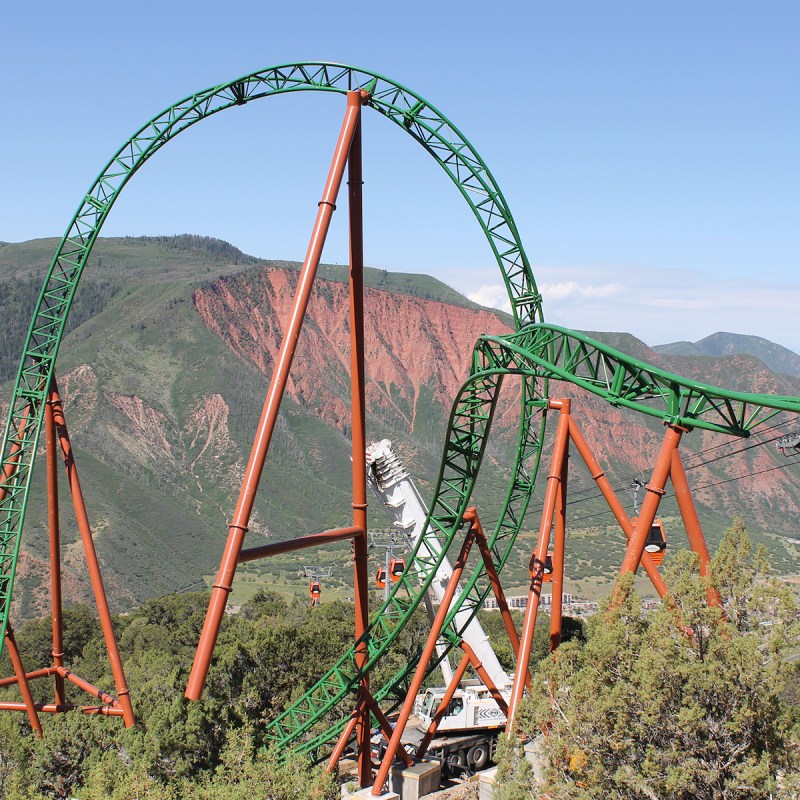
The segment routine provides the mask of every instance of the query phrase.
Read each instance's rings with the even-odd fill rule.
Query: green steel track
[[[113,155],[83,198],[58,247],[37,303],[21,358],[3,441],[0,487],[0,643],[6,629],[36,447],[44,414],[45,400],[67,318],[78,283],[100,230],[116,199],[133,175],[172,138],[209,116],[267,97],[293,92],[314,91],[341,93],[364,88],[369,94],[369,106],[411,135],[447,173],[476,216],[503,275],[518,326],[541,318],[541,300],[513,220],[497,184],[475,149],[452,123],[419,95],[376,73],[347,66],[319,62],[282,65],[257,72],[186,97],[145,124]]]
[[[781,412],[800,413],[800,398],[733,392],[689,380],[632,358],[586,335],[540,322],[507,336],[481,336],[474,348],[470,378],[457,396],[448,426],[448,435],[433,501],[426,524],[426,536],[435,536],[443,545],[437,561],[418,557],[419,543],[401,580],[373,620],[364,637],[371,657],[364,670],[368,672],[389,649],[430,584],[450,544],[461,545],[457,535],[479,469],[502,376],[512,374],[523,376],[522,413],[517,460],[505,503],[489,542],[499,572],[510,554],[530,500],[541,453],[544,413],[538,426],[534,422],[547,403],[536,388],[547,386],[549,379],[567,381],[599,396],[613,405],[625,407],[687,429],[700,428],[743,438]],[[354,647],[305,695],[268,727],[269,740],[280,750],[295,748],[320,759],[347,721],[360,675],[354,667]],[[456,614],[463,609],[471,612],[462,623],[461,631],[481,606],[491,589],[481,564],[466,581],[463,591],[447,616],[447,638],[453,648],[460,640],[460,631],[453,627]],[[392,680],[375,691],[375,697],[389,708],[398,703],[417,660],[412,656]]]
[[[341,65],[309,62],[269,68],[189,96],[148,122],[116,152],[87,192],[58,247],[36,307],[18,371],[3,444],[0,498],[0,636],[6,629],[30,481],[47,392],[74,292],[98,234],[119,193],[138,169],[172,138],[208,116],[264,97],[298,91],[338,92],[363,89],[369,93],[368,105],[413,136],[451,178],[478,220],[501,272],[511,301],[516,333],[508,336],[481,336],[473,352],[469,377],[455,400],[427,528],[442,544],[441,559],[458,536],[481,463],[504,374],[521,375],[521,414],[517,455],[505,502],[489,540],[499,571],[506,563],[530,502],[542,449],[548,380],[553,379],[574,383],[612,403],[689,428],[698,427],[743,437],[781,411],[800,412],[799,399],[732,392],[683,379],[631,358],[585,336],[541,322],[541,300],[512,216],[498,187],[479,155],[454,125],[420,96],[376,73]],[[279,747],[303,750],[320,759],[346,723],[360,679],[351,649],[302,697],[267,728],[267,739]],[[440,562],[419,556],[421,543],[408,560],[408,567],[390,597],[372,620],[364,637],[369,655],[367,673],[391,647],[430,585]],[[483,569],[476,569],[466,580],[458,605],[475,613],[490,590]],[[376,699],[388,707],[396,702],[413,666],[414,659],[383,687],[371,687]],[[448,638],[455,646],[460,632],[451,627],[458,608],[450,610]]]

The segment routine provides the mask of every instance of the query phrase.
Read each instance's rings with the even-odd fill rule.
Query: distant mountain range
[[[654,351],[670,355],[707,356],[723,356],[739,354],[752,355],[759,359],[775,372],[800,377],[800,355],[782,346],[761,337],[724,332],[717,332],[695,342],[682,341],[652,346]]]
[[[126,610],[152,595],[209,585],[216,570],[298,275],[297,263],[256,259],[219,240],[198,236],[100,239],[78,290],[57,369],[85,496],[114,609]],[[428,500],[438,468],[451,402],[466,375],[474,341],[480,333],[509,333],[509,316],[476,305],[432,277],[368,269],[366,275],[368,437],[392,439]],[[282,539],[350,523],[348,269],[322,264],[256,504],[247,543]],[[713,544],[734,513],[743,513],[755,539],[767,547],[775,570],[783,574],[800,572],[796,517],[800,514],[800,480],[767,435],[744,443],[697,431],[685,437],[682,450],[708,539]],[[632,355],[688,377],[730,388],[800,396],[800,371],[768,365],[762,353],[789,351],[759,338],[717,333],[692,348],[720,337],[740,349],[735,356],[653,349],[626,333],[593,335]],[[632,505],[631,477],[648,477],[663,427],[566,385],[552,384],[549,394],[573,397],[573,411],[627,509]],[[603,593],[622,557],[623,539],[576,456],[570,467],[569,591],[588,597]],[[0,312],[4,328],[0,346],[0,413],[5,421],[14,376],[33,306],[57,243],[56,239],[0,245]],[[242,565],[235,587],[234,603],[265,585],[300,597],[308,592],[302,568],[316,564],[335,568],[324,591],[346,597],[353,582],[348,545]],[[42,458],[36,465],[14,599],[17,617],[47,613],[47,519]],[[486,528],[491,525],[505,490],[516,442],[518,385],[508,376],[474,498]],[[65,496],[62,504],[66,597],[74,602],[88,595],[81,553]],[[526,582],[531,543],[527,538],[505,573],[508,593],[519,593]],[[672,547],[684,542],[673,497],[666,496],[662,511]],[[535,530],[541,494],[537,491],[524,528]],[[385,528],[384,514],[371,504],[370,526]],[[763,343],[756,359],[751,354],[753,342]]]

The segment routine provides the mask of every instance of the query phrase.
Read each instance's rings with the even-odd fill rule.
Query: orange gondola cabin
[[[667,544],[665,532],[663,524],[660,519],[655,519],[649,531],[644,550],[649,554],[651,559],[656,566],[660,566],[664,558]],[[638,518],[634,517],[631,521],[635,527]]]
[[[399,581],[401,576],[405,569],[405,563],[403,559],[392,558],[390,563],[389,576],[392,582],[396,582]]]
[[[542,580],[544,584],[552,581],[553,565],[552,556],[552,552],[548,550],[542,572]],[[534,567],[536,560],[535,553],[531,558],[529,565],[529,573],[531,578],[533,578],[534,571]]]
[[[310,587],[309,591],[311,600],[311,607],[320,606],[321,590],[321,585],[319,581],[314,580],[310,583]]]

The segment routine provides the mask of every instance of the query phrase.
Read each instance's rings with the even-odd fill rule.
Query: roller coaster
[[[419,678],[435,668],[445,650],[410,659],[384,686],[370,685],[371,670],[389,651],[423,599],[446,553],[453,553],[463,587],[442,603],[430,636],[457,651],[462,644],[460,632],[492,592],[504,606],[500,579],[530,506],[543,453],[547,417],[558,416],[537,544],[532,556],[530,598],[522,633],[514,644],[519,664],[508,712],[508,725],[526,688],[527,666],[551,529],[555,527],[554,587],[563,577],[563,546],[566,488],[566,452],[573,441],[624,530],[628,542],[620,571],[635,572],[641,564],[663,597],[668,589],[644,547],[668,479],[673,481],[690,544],[704,569],[709,558],[678,452],[681,437],[696,428],[744,438],[780,413],[800,414],[800,398],[731,391],[683,378],[636,359],[583,334],[543,322],[541,297],[511,212],[491,172],[461,131],[422,96],[379,74],[354,67],[320,62],[287,64],[262,70],[189,96],[147,122],[113,155],[82,199],[56,251],[34,311],[19,366],[4,435],[0,484],[0,627],[16,674],[0,683],[19,685],[23,703],[0,703],[0,709],[25,711],[37,731],[39,713],[73,710],[117,716],[132,726],[135,716],[113,630],[56,379],[56,361],[75,290],[108,214],[129,180],[169,141],[205,118],[270,96],[298,92],[329,92],[346,97],[344,119],[269,388],[216,579],[185,697],[199,701],[238,563],[344,539],[353,542],[356,621],[353,645],[317,683],[268,726],[267,738],[278,751],[299,750],[333,766],[345,751],[356,757],[359,783],[381,795],[394,751],[409,762],[401,747],[387,754],[375,777],[370,761],[369,734],[374,721],[392,738],[388,714],[409,702]],[[364,393],[363,249],[361,231],[361,113],[371,108],[411,136],[448,175],[479,223],[508,290],[515,331],[507,336],[480,335],[471,355],[468,375],[452,404],[441,462],[423,536],[406,561],[406,569],[377,613],[370,620],[368,606]],[[319,261],[346,168],[348,172],[350,247],[353,526],[243,550],[249,520]],[[576,386],[612,404],[661,420],[667,429],[638,519],[631,521],[622,509],[570,413],[569,399],[549,396],[550,381]],[[115,697],[72,674],[61,658],[59,546],[55,481],[57,451],[63,455],[116,685]],[[8,619],[34,462],[42,426],[45,430],[50,513],[54,664],[26,673]],[[516,456],[502,507],[492,530],[484,533],[470,499],[480,470],[504,376],[519,376],[520,408]],[[55,703],[34,704],[28,681],[47,676],[56,678]],[[100,702],[78,707],[65,702],[64,681],[73,682]],[[469,573],[465,554],[474,541],[481,549],[481,562]],[[427,547],[425,537],[435,537],[441,546]]]

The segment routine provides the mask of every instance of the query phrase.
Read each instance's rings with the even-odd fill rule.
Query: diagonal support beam
[[[186,699],[199,700],[204,686],[240,554],[263,470],[311,293],[350,150],[360,117],[361,103],[348,103],[344,119],[306,254],[301,270],[293,305],[268,390],[221,561],[185,693]]]
[[[629,541],[627,550],[620,569],[620,574],[631,572],[635,573],[642,559],[647,538],[656,516],[660,501],[665,492],[666,482],[671,470],[673,455],[677,450],[682,435],[685,429],[675,425],[668,425],[656,463],[653,470],[650,482],[646,487],[647,494],[642,504],[642,508]]]
[[[475,538],[475,524],[476,514],[474,508],[470,508],[464,515],[464,520],[470,522],[470,528],[465,537],[457,558],[424,647],[395,724],[394,730],[381,763],[372,788],[372,796],[380,796],[386,783],[391,765],[400,745],[402,736],[411,713],[415,699],[423,683],[427,667],[435,651],[437,641],[441,633],[460,579],[466,565],[468,556]]]
[[[125,726],[130,727],[136,723],[121,658],[114,631],[113,624],[86,508],[64,414],[62,402],[55,377],[51,381],[48,403],[52,409],[55,430],[62,452],[77,523],[88,567],[91,583],[117,694],[119,706],[122,710]]]
[[[539,535],[536,550],[534,554],[532,575],[522,633],[520,637],[520,647],[510,701],[506,731],[511,732],[514,728],[515,711],[522,698],[528,672],[533,639],[543,580],[543,572],[546,559],[555,508],[562,476],[562,466],[566,461],[569,443],[570,400],[550,400],[549,407],[560,411],[543,507]]]

